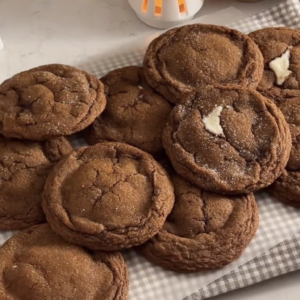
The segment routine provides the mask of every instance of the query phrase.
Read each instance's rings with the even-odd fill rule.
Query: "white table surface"
[[[0,53],[0,82],[19,71],[45,63],[55,62],[76,65],[82,60],[92,56],[96,56],[121,43],[127,43],[141,35],[156,33],[157,29],[150,28],[140,22],[130,8],[126,0],[0,0],[0,34],[3,38],[4,48]],[[300,272],[296,272],[258,284],[254,286],[220,296],[214,299],[223,300],[263,300],[267,299],[278,300],[298,300],[300,296]],[[200,16],[212,13],[229,6],[233,6],[240,10],[247,16],[264,10],[280,2],[280,0],[265,0],[261,2],[249,4],[230,0],[206,0],[204,6],[196,16]],[[51,53],[51,57],[47,54]]]

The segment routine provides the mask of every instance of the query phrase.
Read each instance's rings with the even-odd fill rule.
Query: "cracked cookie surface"
[[[144,59],[144,69],[145,77],[148,83],[168,100],[173,103],[181,103],[194,94],[203,87],[210,85],[234,87],[241,87],[256,88],[261,79],[263,70],[263,58],[258,48],[252,40],[246,35],[235,30],[220,26],[200,24],[195,24],[173,29],[155,39],[149,46]]]
[[[80,149],[67,157],[57,165],[47,180],[43,196],[43,206],[48,222],[55,231],[69,241],[89,248],[107,251],[118,250],[141,244],[156,234],[161,228],[174,203],[174,196],[173,187],[166,172],[149,154],[127,144],[112,143],[102,143]]]
[[[90,144],[106,141],[122,142],[127,143],[151,154],[157,154],[163,151],[162,142],[162,132],[172,108],[172,107],[166,100],[156,93],[146,84],[142,72],[142,68],[134,66],[124,67],[111,72],[101,79],[105,86],[107,98],[107,105],[104,111],[87,130],[87,139]]]
[[[126,265],[122,256],[120,253],[111,253],[93,252],[75,245],[68,243],[52,231],[49,225],[44,224],[32,227],[19,233],[6,242],[0,249],[0,300],[64,300],[68,299],[77,300],[123,300],[127,299],[128,291],[128,273]]]
[[[275,197],[282,202],[286,204],[291,205],[296,207],[300,207],[300,140],[300,98],[292,98],[279,103],[279,108],[282,112],[288,124],[289,124],[292,138],[292,148],[290,156],[288,163],[286,167],[286,171],[272,184],[268,190]]]
[[[45,221],[45,217],[41,207],[42,195],[46,179],[54,164],[58,161],[65,155],[73,151],[69,142],[64,138],[57,138],[43,142],[34,142],[11,139],[0,137],[0,229],[5,230],[23,229]]]
[[[0,86],[0,133],[7,137],[34,140],[43,140],[58,136],[69,135],[82,130],[92,123],[97,116],[104,110],[106,102],[103,84],[95,77],[85,72],[69,66],[54,64],[39,67],[20,73],[5,81]]]
[[[154,263],[164,268],[178,272],[195,272],[218,268],[225,266],[238,258],[250,242],[254,235],[258,227],[258,210],[255,199],[253,194],[234,196],[224,196],[204,191],[193,185],[178,175],[173,172],[171,176],[175,191],[175,204],[163,227],[156,236],[141,246],[137,247],[137,251]]]
[[[300,66],[299,62],[300,58],[300,32],[299,30],[282,27],[276,28],[267,28],[250,33],[249,37],[257,44],[261,51],[264,58],[264,73],[261,81],[258,87],[258,90],[276,103],[280,102],[288,98],[300,96]],[[291,73],[281,85],[276,84],[276,74],[270,69],[269,64],[271,61],[283,55],[290,47],[290,60],[289,69]]]
[[[278,178],[287,164],[291,148],[291,139],[289,127],[279,109],[269,100],[261,96],[258,92],[245,89],[207,88],[202,90],[193,101],[184,105],[177,105],[173,110],[163,135],[163,144],[175,170],[184,177],[205,190],[227,194],[236,194],[252,192],[268,186]],[[217,106],[222,108],[219,118],[220,125],[223,131],[221,135],[214,134],[207,130],[203,120],[213,112]]]

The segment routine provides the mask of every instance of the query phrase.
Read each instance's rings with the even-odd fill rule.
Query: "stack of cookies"
[[[120,251],[134,247],[139,255],[166,269],[186,273],[221,268],[239,257],[255,235],[258,225],[258,209],[253,192],[267,188],[280,200],[299,207],[300,154],[298,113],[300,104],[300,57],[299,50],[300,32],[289,29],[271,28],[252,33],[249,37],[235,30],[218,26],[197,24],[173,29],[157,38],[150,44],[145,56],[143,67],[129,66],[112,71],[99,80],[87,73],[70,66],[60,65],[41,66],[18,74],[0,84],[0,230],[23,230],[0,247],[0,300],[76,299],[122,300],[128,297],[128,271]],[[77,132],[91,145],[74,150],[67,139]]]

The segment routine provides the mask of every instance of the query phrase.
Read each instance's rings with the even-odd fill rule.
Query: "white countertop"
[[[126,0],[0,0],[0,34],[3,40],[4,48],[0,53],[0,82],[18,72],[42,64],[55,62],[76,65],[81,61],[98,55],[121,43],[126,43],[142,35],[156,33],[157,29],[151,28],[140,22],[130,8]],[[278,300],[298,300],[300,292],[300,271],[275,279],[238,291],[217,297],[220,300],[263,300],[267,299]],[[265,0],[261,2],[249,4],[230,0],[206,0],[204,6],[196,16],[200,16],[212,13],[229,6],[233,6],[240,10],[247,16],[264,10],[280,2],[280,0]]]

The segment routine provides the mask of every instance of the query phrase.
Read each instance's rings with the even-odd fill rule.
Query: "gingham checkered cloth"
[[[197,293],[185,298],[184,300],[200,300],[208,298],[251,285],[278,276],[295,271],[300,269],[300,233],[283,242],[244,265],[226,275],[203,288]]]
[[[291,238],[286,240],[247,263],[232,271],[226,275],[206,286],[200,289],[200,291],[185,298],[184,300],[202,300],[244,287],[300,269],[300,232]],[[288,0],[266,11],[253,16],[230,25],[230,27],[235,28],[246,33],[266,27],[274,27],[283,26],[293,28],[300,29],[300,4],[299,0]]]

